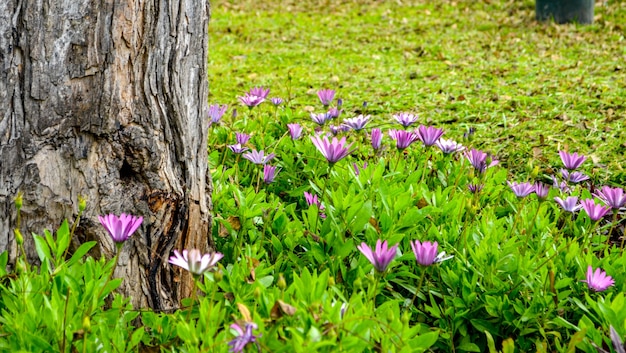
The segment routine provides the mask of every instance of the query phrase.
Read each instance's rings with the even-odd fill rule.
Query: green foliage
[[[245,1],[212,3],[212,103],[232,103],[251,86],[266,85],[287,101],[277,108],[266,103],[251,109],[239,106],[237,118],[227,117],[209,127],[208,158],[213,184],[213,234],[217,250],[225,255],[217,269],[196,278],[197,296],[183,300],[178,310],[158,313],[131,307],[128,299],[113,293],[123,279],[112,278],[117,259],[89,257],[92,241],[70,250],[75,227],[64,221],[55,233],[32,234],[41,265],[27,267],[22,256],[0,255],[0,349],[4,351],[227,352],[239,328],[253,322],[256,340],[243,351],[286,352],[594,352],[612,347],[611,330],[626,338],[626,262],[618,239],[624,223],[621,212],[595,223],[583,212],[566,213],[553,200],[554,196],[592,198],[601,181],[621,185],[625,177],[617,156],[624,151],[620,99],[623,94],[623,73],[614,58],[622,56],[617,25],[626,14],[624,6],[612,5],[598,8],[599,20],[593,26],[555,26],[531,22],[532,1],[488,2],[329,2],[321,9],[308,2],[288,4],[288,11],[276,4]],[[318,88],[337,88],[344,101],[342,116],[329,124],[339,125],[342,118],[364,113],[373,117],[364,131],[341,132],[352,145],[350,156],[330,166],[308,138],[319,131],[330,131],[311,122],[308,113],[324,111],[314,94]],[[421,124],[444,127],[446,136],[468,147],[489,150],[502,162],[482,173],[474,169],[461,153],[443,154],[435,147],[425,147],[419,142],[399,152],[386,131],[399,127],[390,115],[400,111],[419,111]],[[564,148],[591,156],[582,167],[592,181],[571,186],[571,192],[553,189],[544,201],[533,195],[518,199],[505,181],[548,181],[561,167],[557,152]],[[263,183],[263,169],[229,150],[237,131],[252,134],[246,147],[277,154],[270,163],[281,168],[273,184]],[[357,248],[362,242],[372,247],[379,238],[399,247],[395,258],[381,274]],[[426,266],[418,265],[410,246],[414,240],[433,241],[452,258]],[[583,280],[588,266],[603,269],[615,279],[615,285],[602,292],[593,292]],[[382,128],[384,137],[380,151],[370,148],[370,128]],[[304,129],[302,139],[290,140],[286,124],[300,122]],[[320,205],[308,205],[303,192],[318,196]],[[469,184],[483,185],[481,192],[469,192]],[[478,129],[474,135],[462,136],[470,127]],[[594,73],[594,83],[584,78]]]

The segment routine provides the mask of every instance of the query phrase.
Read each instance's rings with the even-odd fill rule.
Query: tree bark
[[[13,200],[18,191],[22,191],[24,200],[20,226],[29,255],[36,258],[30,232],[42,233],[44,228],[54,230],[64,218],[72,219],[77,215],[79,194],[88,200],[75,241],[99,240],[99,253],[110,259],[114,254],[114,244],[97,220],[97,215],[128,213],[144,216],[143,225],[123,247],[115,276],[124,279],[121,291],[131,296],[134,306],[167,309],[176,307],[180,299],[190,294],[192,281],[189,276],[170,267],[167,260],[173,248],[198,248],[205,251],[213,246],[210,236],[211,182],[207,167],[207,68],[209,4],[200,0],[0,0],[0,193],[0,251],[8,250],[13,261],[17,253],[13,230],[16,225],[16,211]]]

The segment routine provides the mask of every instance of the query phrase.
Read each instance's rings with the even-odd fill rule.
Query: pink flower
[[[381,242],[380,238],[376,244],[375,250],[372,250],[364,241],[361,245],[357,247],[363,254],[372,264],[378,272],[384,272],[392,261],[396,254],[398,245],[397,244],[389,248],[387,242],[388,241]]]
[[[432,126],[427,127],[422,125],[420,125],[417,131],[419,138],[423,143],[427,147],[434,145],[444,132],[442,129],[439,129]]]
[[[110,235],[114,242],[121,243],[127,240],[140,226],[144,218],[140,216],[138,217],[122,213],[119,217],[113,214],[111,214],[104,216],[97,216],[100,222]]]
[[[609,207],[603,206],[595,203],[593,199],[587,199],[581,201],[582,207],[589,216],[592,221],[597,221],[601,219],[610,209]]]
[[[599,198],[608,206],[614,209],[618,209],[626,205],[626,195],[623,189],[619,188],[612,188],[608,186],[603,186],[600,191],[596,191],[595,195]]]
[[[330,89],[322,89],[317,92],[317,95],[320,100],[322,104],[322,105],[327,106],[331,103],[334,98],[335,94],[335,91]]]
[[[382,140],[382,133],[380,129],[378,128],[373,128],[371,132],[371,144],[374,150],[378,150],[380,148]]]
[[[586,280],[582,280],[581,282],[586,282],[589,288],[597,292],[603,291],[614,285],[614,281],[611,276],[607,276],[606,272],[597,267],[594,273],[592,266],[588,266],[586,277]]]
[[[346,138],[344,137],[339,140],[335,137],[333,137],[332,141],[328,141],[328,137],[312,136],[311,139],[313,143],[316,147],[323,155],[329,163],[333,164],[346,157],[351,152],[350,148],[353,144],[346,145]]]
[[[559,154],[564,165],[567,169],[572,170],[577,169],[586,159],[587,158],[583,155],[578,155],[577,153],[573,153],[571,154],[565,151],[559,151]]]
[[[397,122],[406,128],[418,121],[418,116],[414,114],[410,113],[399,113],[393,115]]]

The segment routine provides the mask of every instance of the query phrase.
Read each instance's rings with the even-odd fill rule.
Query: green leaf
[[[413,352],[425,351],[435,344],[439,336],[439,331],[433,331],[418,336],[409,342],[414,349]]]
[[[90,250],[98,243],[95,241],[89,241],[91,242],[86,242],[80,245],[79,247],[74,253],[70,259],[67,263],[68,267],[72,265],[78,261]]]
[[[494,340],[492,336],[488,331],[484,331],[485,335],[486,335],[489,352],[490,353],[498,353],[496,350]]]
[[[41,261],[47,263],[49,267],[49,263],[52,258],[48,244],[46,241],[46,239],[34,233],[32,233],[33,238],[35,242],[36,251]]]
[[[69,245],[71,239],[70,236],[70,232],[68,223],[65,219],[57,231],[56,238],[56,249],[55,254],[57,265],[64,260],[62,258]]]

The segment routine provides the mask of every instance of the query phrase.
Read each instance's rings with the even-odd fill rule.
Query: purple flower
[[[589,177],[583,173],[578,171],[572,172],[571,173],[567,170],[565,169],[561,169],[561,174],[563,178],[567,181],[574,183],[578,183],[589,179]]]
[[[276,106],[278,106],[282,104],[283,103],[283,99],[278,97],[273,97],[275,98],[271,98],[270,101]]]
[[[271,153],[267,155],[264,154],[264,150],[257,151],[255,150],[251,150],[251,151],[244,154],[243,153],[243,158],[244,158],[250,161],[255,164],[265,164],[275,157],[275,153]]]
[[[390,130],[388,133],[391,138],[396,141],[396,146],[398,150],[403,150],[419,139],[418,135],[414,132],[403,130]]]
[[[438,244],[435,240],[435,242],[426,241],[422,243],[418,240],[413,241],[415,242],[410,242],[413,251],[417,261],[419,265],[425,266],[429,266],[435,263],[441,262],[446,260],[452,258],[452,256],[446,256],[445,252],[437,253],[438,248]]]
[[[578,204],[578,197],[572,196],[570,196],[563,200],[559,197],[555,197],[554,199],[563,209],[564,210],[568,212],[573,213],[581,209],[582,205]]]
[[[322,89],[317,92],[317,95],[320,100],[322,104],[322,105],[327,106],[331,103],[334,98],[335,94],[335,91],[330,89]]]
[[[364,241],[361,245],[357,247],[363,254],[372,264],[377,271],[381,273],[385,271],[395,256],[396,254],[398,245],[397,244],[389,248],[388,247],[387,241],[381,242],[381,239],[377,240],[375,250],[372,250]]]
[[[355,173],[357,176],[360,175],[360,170],[362,169],[366,169],[368,165],[367,162],[364,162],[363,167],[361,168],[356,164],[358,163],[353,163],[353,166]]]
[[[400,113],[398,114],[394,114],[393,116],[396,120],[399,123],[406,128],[418,121],[418,116],[414,114],[410,113]]]
[[[238,97],[239,101],[243,104],[249,107],[250,109],[257,106],[266,100],[265,99],[265,98],[247,93],[243,96]]]
[[[325,209],[324,205],[321,202],[316,194],[312,194],[307,192],[304,192],[305,199],[306,201],[309,206],[313,205],[317,205],[319,212],[320,210],[319,215],[321,218],[326,218],[326,215],[322,212],[321,211]]]
[[[140,216],[139,217],[122,213],[119,217],[113,214],[111,214],[104,216],[98,216],[99,221],[109,234],[114,242],[120,244],[127,240],[140,226],[144,218]]]
[[[549,192],[549,186],[543,183],[538,181],[539,182],[535,182],[534,186],[534,190],[537,196],[540,200],[544,200],[547,196]]]
[[[571,189],[565,180],[559,183],[558,179],[554,176],[552,176],[553,183],[553,187],[558,189],[562,191],[560,192],[566,193],[570,193],[571,191]]]
[[[270,90],[269,88],[259,87],[254,87],[249,90],[248,94],[254,96],[260,97],[264,99],[264,100],[268,97]]]
[[[600,191],[596,191],[595,195],[607,205],[614,209],[618,209],[626,205],[626,194],[624,194],[624,190],[620,188],[612,188],[608,186],[603,186]]]
[[[475,193],[479,192],[483,189],[484,185],[482,184],[468,184],[468,188],[471,193]]]
[[[307,192],[304,192],[305,199],[307,203],[309,206],[314,205],[316,205],[317,206],[319,210],[324,210],[324,207],[316,194],[312,194]]]
[[[302,129],[301,125],[296,123],[292,123],[287,125],[292,140],[296,140],[300,138],[302,133]]]
[[[230,346],[229,352],[238,353],[243,351],[246,345],[256,342],[258,336],[253,334],[253,330],[259,328],[256,324],[252,322],[245,322],[245,330],[241,328],[238,324],[233,324],[229,327],[237,333],[236,337],[227,344]]]
[[[508,184],[514,193],[518,198],[522,198],[527,196],[535,191],[534,185],[528,182],[520,183],[514,182],[512,183],[507,181]]]
[[[369,121],[371,116],[367,115],[358,115],[357,117],[345,119],[344,118],[343,125],[349,126],[352,130],[359,131],[363,129]]]
[[[245,145],[249,140],[250,139],[250,135],[248,134],[236,132],[236,139],[237,143],[241,145]]]
[[[382,133],[380,129],[378,128],[373,128],[371,132],[371,144],[374,150],[378,150],[380,148],[382,140]]]
[[[182,255],[178,250],[174,250],[174,256],[170,256],[169,263],[181,267],[195,275],[200,275],[216,265],[219,260],[223,257],[223,254],[216,252],[212,252],[202,255],[198,249],[193,249],[189,250],[183,250]]]
[[[311,139],[316,148],[320,151],[330,164],[334,164],[345,157],[351,153],[350,148],[353,144],[346,145],[346,138],[342,137],[340,141],[335,137],[333,137],[332,142],[329,142],[328,137],[312,136]]]
[[[578,155],[577,153],[573,153],[571,154],[565,151],[559,151],[559,154],[564,165],[567,169],[572,170],[577,169],[586,159],[587,158],[583,155]]]
[[[472,165],[478,172],[483,173],[488,168],[497,165],[499,162],[493,158],[489,164],[487,164],[488,154],[479,150],[474,149],[465,152],[465,156]]]
[[[434,145],[444,132],[443,130],[431,126],[427,127],[422,125],[420,125],[417,131],[419,138],[423,143],[427,147]]]
[[[210,119],[210,123],[208,124],[218,124],[227,109],[227,105],[223,105],[221,106],[217,104],[209,106],[208,111],[209,112],[207,112]]]
[[[342,111],[344,111],[334,107],[330,107],[327,113],[327,114],[330,119],[334,119],[338,117],[342,112]]]
[[[350,127],[346,125],[334,126],[336,125],[331,124],[330,126],[329,124],[329,129],[332,135],[336,135],[342,132],[346,132],[350,131]]]
[[[248,150],[248,148],[243,146],[240,144],[236,144],[232,145],[229,145],[227,146],[232,152],[236,154],[240,154]]]
[[[591,265],[589,265],[587,270],[586,279],[580,282],[586,282],[589,288],[597,292],[605,291],[605,290],[614,285],[614,281],[611,276],[607,276],[606,272],[598,268],[594,271]]]
[[[264,167],[263,171],[264,175],[263,179],[266,184],[269,184],[273,182],[279,170],[275,169],[277,168],[276,166],[272,166],[265,164]]]
[[[591,219],[593,221],[597,221],[601,219],[610,209],[610,207],[603,206],[595,203],[593,199],[588,199],[580,201],[583,209],[584,209]]]
[[[447,154],[451,154],[451,153],[463,151],[465,148],[464,146],[452,140],[449,140],[441,138],[435,143],[436,146],[440,148],[443,153]]]
[[[326,121],[330,120],[332,118],[326,113],[318,113],[320,114],[311,113],[310,115],[312,120],[319,125],[323,125]]]

